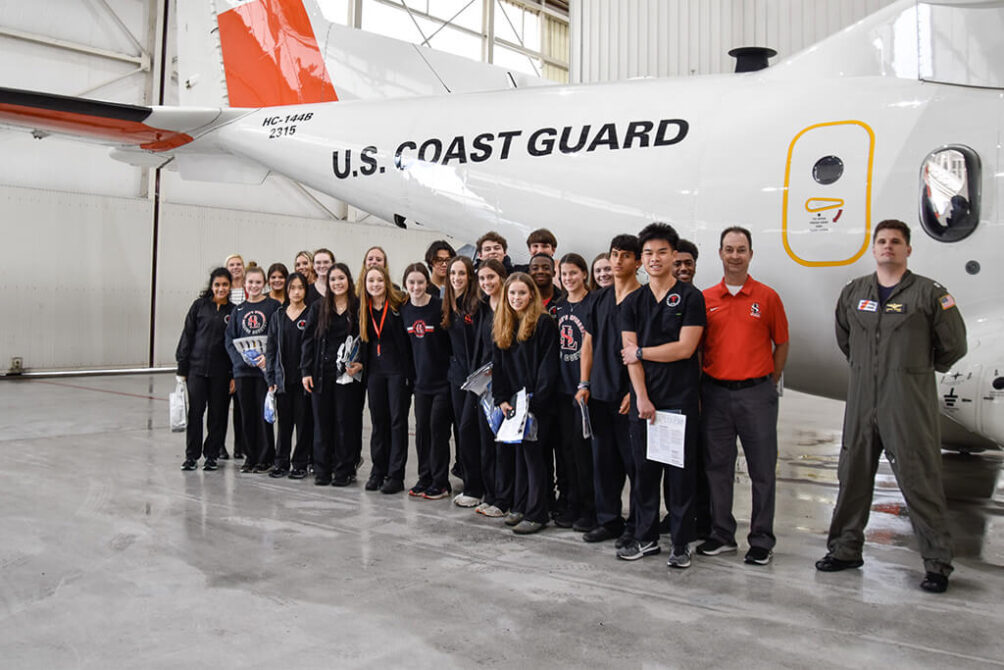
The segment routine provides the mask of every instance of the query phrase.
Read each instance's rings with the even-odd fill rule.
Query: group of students
[[[407,265],[397,286],[389,273],[387,254],[379,247],[368,249],[357,277],[327,249],[297,253],[292,274],[280,262],[264,269],[235,255],[210,273],[209,284],[189,310],[177,351],[178,375],[186,379],[190,399],[184,470],[195,470],[201,454],[205,471],[218,469],[218,459],[229,457],[224,446],[230,393],[234,395],[235,457],[244,455],[242,472],[303,479],[311,469],[316,485],[350,486],[362,461],[362,413],[368,403],[372,427],[368,490],[394,494],[405,490],[409,414],[414,400],[418,478],[407,494],[432,500],[452,496],[450,472],[464,482],[452,501],[488,517],[499,518],[517,534],[535,533],[549,523],[583,532],[586,542],[615,541],[618,558],[632,560],[657,553],[660,531],[672,538],[671,568],[691,565],[690,543],[701,537],[710,555],[735,548],[730,494],[724,530],[718,534],[699,448],[701,365],[698,352],[706,322],[704,294],[691,284],[698,251],[669,225],[655,222],[636,235],[619,234],[591,264],[574,252],[556,259],[557,239],[544,228],[527,237],[530,262],[514,268],[503,237],[491,231],[476,241],[476,260],[457,254],[445,240],[431,244],[423,262]],[[647,426],[659,410],[686,416],[682,468],[647,459]],[[491,411],[512,417],[519,392],[525,392],[528,429],[517,442],[498,442]],[[490,364],[490,390],[480,396],[465,389],[465,382]],[[643,260],[650,282],[644,292],[636,276]],[[266,417],[274,397],[278,442]],[[621,508],[625,482],[631,483],[629,514]],[[762,565],[770,560],[769,550],[749,560]],[[749,230],[729,229],[750,243]],[[664,497],[667,516],[660,522],[660,502]],[[207,436],[203,441],[203,419],[208,407]],[[451,459],[450,436],[457,450]]]

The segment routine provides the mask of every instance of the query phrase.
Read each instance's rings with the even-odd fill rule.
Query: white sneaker
[[[462,493],[453,498],[454,504],[460,507],[467,508],[471,508],[480,504],[481,500],[472,496],[469,496]]]
[[[477,512],[487,517],[496,518],[504,516],[505,514],[501,509],[493,505],[483,503],[476,508]]]

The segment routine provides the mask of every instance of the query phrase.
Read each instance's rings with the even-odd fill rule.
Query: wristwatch
[[[638,347],[635,352],[636,356],[636,357],[639,361],[643,360],[642,347]]]

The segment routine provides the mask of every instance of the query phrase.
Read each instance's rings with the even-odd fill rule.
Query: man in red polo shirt
[[[723,263],[724,277],[720,283],[703,291],[708,319],[703,342],[703,366],[701,422],[705,448],[704,460],[712,507],[712,530],[710,538],[697,548],[698,554],[711,555],[738,551],[735,538],[736,524],[732,509],[737,452],[736,437],[741,440],[752,485],[752,508],[746,563],[764,565],[770,562],[775,541],[773,526],[776,481],[778,396],[777,387],[788,354],[788,326],[783,304],[774,290],[749,276],[748,269],[753,255],[750,231],[740,227],[729,227],[721,233],[719,254]]]

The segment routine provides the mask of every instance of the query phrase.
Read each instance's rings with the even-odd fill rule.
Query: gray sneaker
[[[522,521],[524,516],[522,513],[514,512],[510,512],[504,516],[503,522],[508,526],[512,527],[518,525]]]
[[[667,566],[673,568],[682,569],[689,568],[692,562],[689,547],[673,547],[670,555],[667,561]]]
[[[526,520],[525,519],[512,528],[512,529],[515,534],[526,535],[535,533],[539,531],[544,527],[543,523]]]

